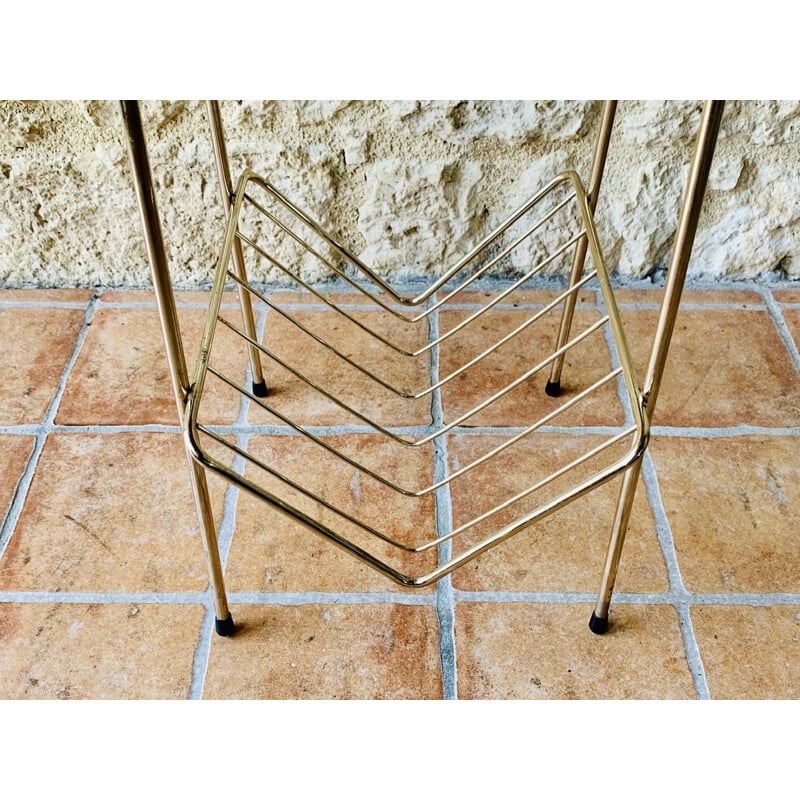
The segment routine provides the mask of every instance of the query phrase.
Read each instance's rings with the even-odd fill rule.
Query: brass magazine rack
[[[264,178],[246,170],[233,185],[217,102],[206,104],[227,221],[199,353],[191,372],[185,360],[137,102],[122,102],[132,165],[175,396],[182,427],[215,600],[217,633],[230,636],[235,629],[228,607],[205,471],[212,471],[308,527],[403,586],[426,586],[622,473],[623,478],[596,605],[589,624],[594,633],[606,632],[612,591],[699,216],[723,108],[721,100],[705,104],[649,363],[642,383],[636,376],[595,225],[594,215],[616,110],[614,101],[605,102],[587,187],[572,170],[557,175],[455,264],[416,292],[399,292]],[[515,408],[515,422],[480,451],[447,456],[446,437],[473,426],[504,404]],[[580,452],[551,452],[545,466],[524,455],[548,449],[548,432],[590,408],[600,436],[588,437]],[[568,286],[548,303],[525,304],[525,293],[543,272],[569,268]],[[220,397],[228,397],[234,420],[243,399],[249,405],[252,430],[243,439],[218,425]],[[476,499],[466,517],[435,524],[436,506],[454,488]],[[248,278],[255,265],[277,272],[294,295],[290,304]],[[504,493],[480,478],[490,461],[513,470],[517,480]],[[270,450],[267,433],[277,427],[290,433],[300,460]],[[580,291],[599,287],[599,314],[575,314]],[[224,292],[236,289],[241,314],[233,318],[221,309]],[[259,337],[253,308],[268,308],[267,332]],[[309,265],[331,280],[312,283],[303,278]],[[348,438],[330,432],[330,419],[347,426]],[[302,309],[309,301],[327,312],[308,316]],[[355,507],[341,499],[355,492],[366,499]],[[429,519],[429,524],[403,524],[397,520]],[[565,368],[571,371],[563,392],[561,378]],[[303,359],[293,343],[304,340]]]

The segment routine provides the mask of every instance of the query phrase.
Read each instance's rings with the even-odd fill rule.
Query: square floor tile
[[[423,310],[419,307],[405,307],[398,304],[390,296],[381,293],[375,288],[369,290],[369,295],[354,290],[350,292],[330,292],[314,287],[322,297],[315,296],[311,291],[285,291],[280,289],[266,293],[269,300],[281,309],[293,306],[307,306],[312,305],[321,308],[330,308],[331,305],[339,307],[343,306],[348,307],[358,306],[381,312],[385,311],[385,305],[411,319]],[[376,299],[380,301],[383,305],[379,304]]]
[[[800,289],[784,289],[780,290],[772,290],[772,295],[777,302],[784,304],[795,304],[800,303]]]
[[[53,303],[87,304],[94,294],[93,290],[85,289],[0,289],[0,303],[34,303],[44,306]]]
[[[770,427],[793,426],[800,424],[800,381],[785,345],[767,311],[744,311],[723,308],[708,310],[679,310],[665,372],[653,420],[654,425],[723,427],[747,424]],[[625,309],[621,313],[639,377],[643,381],[659,312]]]
[[[66,365],[72,354],[84,317],[83,309],[55,308],[0,307],[0,346],[3,352],[3,380],[0,386],[0,425],[29,424],[42,422],[49,407],[55,396]]]
[[[105,290],[100,297],[101,303],[145,303],[156,307],[155,293],[153,289],[129,290],[117,290]],[[187,303],[207,305],[210,299],[210,291],[181,290],[176,288],[173,293],[176,304]],[[226,293],[225,299],[233,299],[233,295]]]
[[[94,316],[91,327],[69,379],[55,420],[60,424],[82,425],[89,424],[178,424],[179,420],[158,315],[153,308],[100,308]],[[212,383],[203,401],[204,417],[209,422],[228,424],[235,422],[239,412],[239,395],[218,383]],[[200,309],[178,309],[178,315],[189,374],[193,375],[194,363],[200,343],[205,313]],[[237,360],[237,351],[227,353],[214,349],[215,363],[221,363],[227,374],[240,382],[244,379],[247,355]],[[223,312],[234,320],[236,311]]]
[[[560,290],[526,289],[516,289],[501,299],[497,305],[530,305],[545,306],[556,300],[567,288]],[[453,296],[444,307],[445,311],[450,304],[474,304],[479,307],[484,307],[502,293],[498,291],[483,291],[467,289]],[[594,289],[578,291],[576,307],[597,306],[597,296]],[[447,296],[448,292],[440,291],[438,295],[439,301]]]
[[[686,288],[681,295],[681,305],[694,305],[717,304],[736,305],[744,308],[749,307],[764,307],[763,297],[758,292],[747,290],[725,290],[719,289],[705,290]],[[620,289],[614,292],[615,298],[620,305],[641,304],[656,305],[660,307],[665,295],[663,286],[654,288]]]
[[[617,478],[570,503],[563,509],[539,521],[458,570],[453,575],[453,586],[466,591],[543,591],[594,592],[599,587],[621,479]],[[451,488],[454,526],[460,526],[523,492],[542,478],[576,459],[609,438],[583,435],[534,434],[453,482]],[[655,592],[668,590],[666,570],[644,486],[640,483],[635,500],[617,583],[617,590]],[[574,470],[572,481],[560,480],[479,524],[464,537],[471,543],[476,536],[486,537],[541,505],[559,492],[576,486],[590,474],[584,466]],[[473,462],[492,447],[503,443],[503,437],[474,434],[449,436],[448,449],[452,468],[461,467]]]
[[[551,312],[518,333],[502,346],[462,372],[458,371],[524,324],[536,312],[520,310],[493,309],[452,334],[441,346],[439,377],[442,381],[459,372],[442,387],[441,394],[446,422],[452,422],[492,398],[554,353],[560,321],[560,311]],[[528,426],[558,408],[565,402],[609,373],[612,367],[604,335],[601,328],[566,353],[561,381],[562,395],[557,399],[546,396],[544,388],[550,374],[549,365],[465,420],[464,425]],[[560,414],[549,424],[558,425],[615,425],[623,423],[624,417],[615,382],[611,381],[595,391],[576,406]],[[441,312],[440,335],[456,330],[473,312],[453,310]],[[577,309],[571,337],[576,337],[601,318],[597,311]]]
[[[203,591],[207,583],[207,574],[182,442],[178,435],[151,433],[122,433],[113,435],[85,434],[54,434],[48,437],[20,518],[0,563],[0,588],[6,590],[145,592]],[[221,509],[222,485],[216,480],[210,484],[215,511]]]
[[[759,700],[782,699],[800,699],[800,606],[775,605],[768,607],[736,606],[693,606],[690,612],[693,626],[705,672],[710,694],[713,699],[750,699]]]
[[[800,501],[796,489],[800,482],[800,440],[794,437],[746,437],[708,439],[656,437],[651,446],[661,495],[671,528],[683,580],[688,590],[698,592],[800,592],[800,553],[798,549],[798,524],[800,520]]]
[[[0,439],[0,526],[11,504],[19,481],[24,471],[33,449],[35,441],[31,436],[2,435]]]
[[[371,421],[384,426],[424,425],[431,422],[431,398],[428,394],[418,399],[409,399],[400,395],[421,393],[430,385],[430,356],[426,352],[412,357],[392,349],[334,311],[292,310],[291,317],[314,335],[307,333],[273,310],[267,315],[264,346],[286,365],[303,375],[310,385],[266,355],[262,360],[265,377],[270,393],[267,403],[280,413],[301,424],[312,425],[365,424],[359,419],[313,387],[320,387]],[[416,352],[427,344],[428,330],[425,321],[409,327],[388,314],[368,311],[353,313],[353,317],[385,339],[408,353]],[[248,419],[253,424],[277,424],[276,418],[252,404]],[[341,356],[319,343],[313,336],[320,337],[335,347]],[[348,363],[342,356],[355,362],[370,374],[366,374]],[[376,379],[392,387],[381,385]]]
[[[442,697],[438,628],[435,609],[424,606],[383,605],[309,605],[305,606],[238,606],[231,611],[239,630],[229,639],[214,638],[204,687],[204,697],[214,699],[436,699]]]
[[[800,348],[800,309],[783,309],[782,315],[796,345]]]
[[[469,602],[457,604],[456,613],[456,634],[459,699],[686,699],[695,697],[693,682],[686,659],[677,615],[672,607],[653,605],[614,605],[611,611],[612,624],[607,634],[599,637],[588,630],[591,609],[581,605],[553,605]]]
[[[188,697],[192,678],[193,660],[204,612],[202,606],[130,604],[34,604],[0,603],[0,699],[183,699]]]
[[[240,493],[237,510],[236,528],[227,563],[227,580],[231,591],[403,591],[402,587],[308,529],[260,501]],[[420,498],[402,496],[313,443],[297,436],[260,436],[251,438],[247,452],[303,487],[366,524],[406,546],[416,546],[436,537],[435,507],[432,493]],[[405,448],[380,437],[368,435],[324,436],[325,443],[405,488],[414,491],[433,484],[433,455],[430,448]],[[381,543],[314,500],[308,498],[249,464],[244,475],[399,570],[416,576],[433,570],[437,563],[436,547],[419,554],[405,554],[402,550]]]

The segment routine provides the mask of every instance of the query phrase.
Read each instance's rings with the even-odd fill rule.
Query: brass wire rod
[[[342,453],[319,436],[303,428],[234,381],[212,367],[208,367],[209,372],[265,409],[296,431],[356,469],[404,496],[418,498],[426,496],[488,460],[495,455],[554,419],[560,414],[575,405],[601,386],[613,379],[622,372],[621,367],[613,371],[530,426],[515,435],[489,453],[424,489],[418,490],[405,489]],[[391,432],[373,425],[375,429],[392,439],[411,446],[426,444],[448,431],[440,430],[414,443],[400,440]],[[455,426],[452,422],[448,430]]]
[[[251,293],[318,343],[395,395],[404,399],[418,400],[428,395],[435,390],[442,387],[490,354],[494,352],[555,308],[569,295],[577,292],[597,275],[596,271],[592,271],[577,284],[563,292],[519,326],[478,355],[436,383],[416,393],[412,393],[406,390],[399,390],[344,354],[320,336],[314,333],[283,309],[276,305],[264,294],[250,286],[246,287]],[[267,355],[271,357],[271,353],[262,346],[257,344],[234,326],[223,318],[218,317],[222,323]],[[234,281],[239,281],[234,274],[228,273]],[[443,341],[441,336],[436,343]]]
[[[462,423],[467,419],[480,412],[544,368],[556,358],[581,342],[609,321],[607,315],[591,325],[558,350],[474,408],[466,412],[434,433],[429,435],[414,443],[405,442],[395,434],[380,426],[346,404],[342,401],[289,365],[281,358],[253,340],[252,344],[282,367],[346,411],[352,414],[367,424],[399,442],[419,446],[430,442]],[[287,417],[263,400],[249,393],[235,382],[209,365],[207,370],[241,393],[248,396],[264,409],[300,432],[312,438],[314,435],[298,426]],[[245,334],[220,317],[219,321],[239,334],[241,338],[248,339]]]
[[[418,552],[418,550],[402,544],[354,517],[308,489],[266,464],[246,450],[227,440],[204,425],[198,425],[197,430],[207,435],[257,467],[285,483],[293,489],[301,493],[311,500],[321,505],[331,511],[341,516],[349,522],[361,528],[366,532],[386,542],[409,552]]]
[[[208,100],[206,104],[209,125],[214,152],[223,209],[225,214],[226,222],[230,221],[233,208],[233,188],[221,115],[217,101]],[[238,293],[240,309],[244,328],[252,338],[256,338],[256,329],[250,297],[243,289],[239,288]],[[253,384],[259,387],[259,391],[266,391],[261,364],[257,351],[250,347],[249,353],[250,365]],[[240,242],[234,241],[231,254],[235,274],[245,283],[248,278]]]
[[[403,586],[421,588],[432,584],[502,542],[528,527],[533,523],[548,516],[615,477],[632,462],[639,459],[644,451],[641,443],[637,442],[628,455],[589,478],[570,491],[565,492],[477,543],[432,571],[416,576],[402,572],[312,517],[293,507],[279,497],[241,475],[230,470],[223,464],[200,449],[188,429],[186,433],[187,446],[195,459],[201,464],[287,514],[373,568]]]
[[[345,455],[312,432],[295,425],[292,421],[278,413],[264,402],[240,386],[234,381],[210,366],[209,371],[224,382],[268,410],[299,433],[358,470],[397,492],[406,496],[419,498],[431,493],[486,462],[509,447],[557,418],[560,414],[576,405],[592,393],[618,376],[622,372],[622,368],[617,368],[588,387],[565,403],[469,464],[451,473],[445,478],[424,489],[414,491],[403,489],[374,471]],[[445,431],[438,431],[432,435],[416,442],[401,441],[391,432],[377,426],[376,430],[394,440],[409,446],[417,446],[427,443],[441,435]]]
[[[604,101],[602,116],[593,154],[590,180],[586,195],[589,209],[593,214],[596,208],[610,142],[617,105],[617,101]],[[584,240],[578,246],[575,253],[569,279],[569,285],[574,284],[580,279],[584,266],[588,241]],[[570,300],[563,309],[558,341],[562,343],[568,339],[575,308],[575,300]],[[553,363],[548,384],[551,394],[560,388],[560,381],[563,364],[563,358]]]
[[[451,537],[458,535],[466,529],[484,521],[499,512],[539,490],[548,484],[588,461],[605,450],[637,432],[637,426],[631,426],[608,440],[598,445],[590,451],[575,459],[568,464],[547,476],[536,484],[520,492],[500,505],[474,519],[467,524],[460,526],[452,531]]]
[[[532,269],[492,299],[484,306],[434,341],[428,343],[416,351],[410,351],[398,346],[373,330],[334,304],[326,301],[328,305],[368,334],[401,355],[412,357],[417,357],[427,352],[462,329],[545,269],[549,265],[586,236],[586,232],[581,230],[555,252],[540,262]],[[248,237],[237,231],[236,236],[254,249],[281,270],[290,275],[289,270],[265,251]],[[280,310],[251,286],[250,290],[276,310]],[[237,281],[236,275],[229,272],[230,277]]]
[[[526,489],[447,533],[416,546],[407,545],[381,532],[331,503],[265,463],[244,449],[228,441],[205,426],[198,426],[197,430],[209,436],[223,446],[302,494],[306,497],[340,516],[361,529],[366,533],[404,552],[415,554],[422,553],[453,539],[539,490],[637,432],[636,426],[632,426],[601,443]],[[242,474],[225,467],[226,477],[240,476]]]
[[[448,294],[414,317],[409,317],[396,310],[379,298],[371,294],[339,268],[322,255],[300,236],[245,192],[243,196],[246,200],[314,257],[347,283],[397,318],[412,324],[424,319],[474,282],[498,263],[577,197],[574,192],[562,201],[500,253],[478,269]],[[237,230],[238,237],[255,248],[262,256],[266,258],[277,268],[295,280],[306,289],[314,291],[289,269],[261,248],[255,245],[251,238]],[[318,295],[325,303],[329,303],[323,295]],[[473,252],[472,259],[481,252]],[[461,269],[470,262],[466,260]],[[347,258],[354,258],[348,253]]]
[[[551,180],[545,187],[522,205],[474,247],[471,251],[420,294],[413,298],[406,297],[397,292],[364,263],[327,233],[320,224],[312,219],[295,205],[271,184],[251,171],[246,171],[240,178],[237,194],[242,193],[247,182],[252,181],[281,202],[329,245],[343,256],[351,261],[352,265],[402,305],[415,306],[424,302],[443,286],[478,254],[487,248],[500,235],[551,191],[560,184],[572,182],[576,187],[580,185],[580,180],[574,171],[564,171]]]

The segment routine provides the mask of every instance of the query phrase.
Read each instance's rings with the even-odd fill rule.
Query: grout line
[[[708,303],[701,303],[681,302],[680,307],[680,311],[709,311],[730,310],[750,312],[764,312],[763,306],[743,303],[730,303],[726,302]],[[619,310],[644,311],[659,311],[661,307],[660,303],[645,303],[639,302],[635,303],[617,302]]]
[[[734,310],[743,311],[764,311],[763,307],[745,302],[681,302],[681,309],[696,311]],[[40,301],[0,301],[0,309],[30,308],[47,309],[53,308],[74,309],[84,309],[87,302],[71,301],[44,302]],[[158,310],[154,301],[105,301],[99,296],[99,304],[102,309],[139,309]],[[295,302],[280,304],[279,299],[275,301],[283,311],[301,311],[338,312],[321,302]],[[492,306],[492,310],[540,310],[546,306],[547,302],[501,302]],[[618,301],[617,305],[620,310],[656,311],[660,309],[659,302],[632,302]],[[339,303],[337,309],[348,312],[386,312],[376,304],[361,304]],[[463,311],[484,309],[485,305],[476,301],[447,304],[443,311],[457,310]],[[176,309],[208,310],[208,302],[176,301]],[[597,305],[582,298],[575,309],[596,309]],[[221,310],[239,310],[236,302],[224,302],[219,305]],[[391,310],[398,312],[407,312],[414,310],[401,306],[390,306]],[[784,308],[800,308],[800,303],[779,303]],[[544,291],[558,292],[560,290],[544,288]],[[536,291],[536,289],[525,289],[522,291]],[[765,286],[762,291],[770,291]],[[756,294],[760,289],[752,289]]]
[[[67,382],[88,333],[97,309],[98,302],[97,297],[93,297],[87,305],[82,326],[78,333],[73,350],[65,366],[54,397],[45,416],[44,425],[54,425],[59,404],[65,391]]]
[[[159,433],[178,434],[182,433],[180,425],[155,423],[70,425],[38,423],[28,424],[0,425],[0,435],[36,436],[54,433],[65,434],[95,434],[112,435],[124,433]],[[730,427],[652,426],[651,431],[653,436],[691,438],[731,438],[756,435],[777,437],[800,436],[800,426],[763,427],[755,425],[744,424]],[[256,435],[287,436],[303,436],[287,426],[242,424],[238,421],[232,424],[208,424],[209,428],[218,434],[233,434],[246,433]],[[630,423],[617,426],[588,425],[584,426],[542,426],[537,432],[574,436],[587,435],[611,435],[622,432]],[[511,436],[527,430],[524,426],[462,426],[452,428],[451,433],[461,435],[496,435]],[[305,430],[320,436],[375,433],[374,429],[365,425],[306,426]],[[388,426],[388,430],[398,435],[423,436],[436,431],[436,426]]]
[[[157,310],[157,304],[153,301],[104,301],[101,296],[100,302],[102,309],[142,309]],[[175,306],[179,309],[191,309],[208,310],[208,302],[176,301]],[[239,304],[235,303],[220,303],[220,310],[239,310]]]
[[[438,601],[435,591],[428,590],[420,594],[393,592],[321,592],[317,591],[295,592],[242,592],[230,593],[229,597],[232,603],[284,606],[315,605],[319,604],[346,605],[383,604],[418,606],[436,606]]]
[[[800,353],[792,335],[787,326],[780,307],[776,302],[768,289],[762,288],[761,292],[770,315],[780,337],[783,341],[786,347],[791,360],[797,372],[800,373]]]
[[[189,700],[198,700],[202,699],[205,677],[207,673],[211,647],[215,628],[215,614],[212,603],[206,602],[204,606],[204,613],[192,663],[192,673],[188,697]]]
[[[339,303],[336,310],[322,303],[304,302],[280,304],[277,300],[276,304],[282,311],[333,313],[340,311],[351,313],[359,312],[386,313],[385,309],[376,305]],[[681,309],[691,311],[713,311],[724,310],[747,311],[764,311],[763,306],[745,303],[725,302],[702,303],[692,302],[681,302]],[[497,310],[504,311],[525,310],[530,311],[541,310],[547,306],[546,302],[537,303],[529,302],[502,302],[493,305],[487,313]],[[637,311],[660,311],[661,305],[657,302],[628,302],[620,301],[616,303],[620,310]],[[485,308],[485,304],[477,302],[450,303],[441,311],[473,311]],[[104,307],[134,308],[139,307],[155,308],[149,304],[103,303]],[[596,310],[600,305],[582,299],[576,306],[576,310]],[[178,303],[178,308],[206,308],[204,304]],[[235,310],[238,306],[224,303],[221,308]],[[392,307],[392,311],[401,312],[410,310],[402,307]],[[800,304],[784,304],[786,308],[798,308]]]
[[[6,301],[0,300],[0,310],[7,309],[25,308],[46,309],[65,309],[82,310],[86,308],[87,304],[92,298],[89,298],[85,301],[55,301],[51,302],[41,301]]]
[[[457,673],[455,631],[455,605],[451,576],[447,575],[438,581],[436,587],[437,611],[440,635],[440,659],[443,696],[445,700],[457,700]],[[435,491],[436,538],[449,534],[452,529],[452,499],[449,482]],[[434,440],[434,482],[448,478],[447,434]],[[439,430],[444,426],[444,415],[441,392],[438,388],[431,395],[431,412],[433,426]],[[440,345],[431,348],[430,367],[431,386],[439,382],[440,367]],[[439,337],[439,311],[435,310],[429,317],[429,341],[436,341]],[[447,563],[452,556],[452,541],[448,540],[438,546],[439,564]]]
[[[89,330],[96,309],[97,301],[96,295],[85,304],[84,320],[75,340],[72,351],[64,367],[53,398],[46,411],[43,424],[37,431],[35,445],[15,489],[13,498],[0,528],[0,558],[2,558],[19,520],[47,438],[47,427],[52,425],[68,379]]]
[[[438,606],[436,591],[416,590],[420,593],[385,592],[228,592],[228,599],[233,604],[287,606],[318,605],[383,605]],[[202,605],[214,611],[208,592],[142,593],[49,591],[39,590],[0,590],[0,604],[24,604],[165,605]],[[672,605],[683,603],[689,608],[697,606],[746,606],[751,607],[800,606],[800,593],[698,593],[686,592],[683,601],[670,592],[614,592],[614,603],[634,605]],[[536,592],[489,590],[470,591],[453,589],[454,602],[569,604],[594,604],[597,593],[583,592]]]
[[[665,437],[700,438],[732,438],[748,436],[759,436],[788,437],[800,436],[800,427],[777,427],[773,428],[750,425],[740,425],[735,427],[721,428],[679,427],[673,428],[669,427],[653,426],[651,430],[651,436]]]
[[[154,432],[178,434],[182,433],[180,425],[172,425],[152,423],[124,425],[106,425],[102,424],[82,425],[50,424],[41,423],[39,424],[26,424],[7,426],[0,426],[0,435],[6,434],[15,435],[45,435],[53,433],[66,434],[81,434],[94,433],[106,435],[114,435],[120,433],[143,433]]]
[[[729,291],[745,291],[758,292],[761,287],[771,291],[796,290],[800,285],[797,279],[769,280],[754,278],[738,280],[708,280],[688,277],[684,289],[714,293]],[[649,278],[640,278],[612,275],[611,284],[615,292],[642,290],[657,294],[664,291],[663,281],[657,283]],[[103,302],[103,296],[112,292],[136,292],[152,294],[153,290],[152,283],[138,286],[72,287],[67,288],[94,292],[104,304],[134,305],[149,302],[136,300]],[[471,285],[469,291],[497,291],[510,287],[517,280],[512,277],[495,275],[480,278]],[[540,290],[565,291],[567,282],[566,277],[538,276],[527,280],[524,290]],[[401,279],[391,284],[398,293],[417,295],[430,285],[430,275],[418,278]],[[303,289],[288,281],[278,282],[262,282],[256,281],[252,284],[265,293],[280,295],[303,293]],[[334,279],[313,284],[314,288],[330,294],[356,294],[355,290],[346,281]],[[190,292],[210,294],[214,285],[209,282],[174,288],[176,303],[191,302],[178,300],[181,294]],[[43,293],[52,290],[44,287],[24,286],[20,287],[7,287],[7,291],[39,291]],[[0,305],[22,302],[38,303],[42,307],[52,305],[56,302],[77,302],[73,301],[26,301],[0,300]],[[231,281],[225,288],[225,293],[235,292],[235,284]],[[362,288],[375,289],[372,283],[364,281]],[[231,307],[238,307],[235,301],[230,301]],[[449,291],[443,287],[439,292]]]
[[[641,473],[649,503],[654,516],[657,535],[668,574],[669,592],[678,615],[680,628],[683,639],[686,658],[694,683],[697,699],[710,699],[709,689],[699,648],[693,629],[689,612],[689,604],[690,596],[683,583],[671,528],[660,492],[655,465],[650,453],[646,451],[643,457]]]
[[[37,436],[34,446],[23,471],[16,485],[10,504],[0,527],[0,559],[1,559],[17,525],[34,476],[35,470],[44,447],[46,436]]]
[[[702,659],[691,619],[688,602],[677,602],[675,607],[679,617],[679,625],[684,641],[684,646],[688,665],[694,682],[697,700],[712,700]]]
[[[233,434],[245,431],[254,435],[291,436],[304,436],[288,426],[254,425],[241,428],[234,425],[220,425],[208,424],[209,429],[221,434]],[[605,434],[610,435],[620,433],[631,425],[622,424],[617,426],[541,426],[535,432],[571,435],[590,435]],[[451,428],[451,435],[487,435],[500,434],[510,436],[528,430],[523,426],[462,426]],[[375,428],[365,425],[352,424],[336,426],[305,426],[304,430],[319,436],[330,436],[348,434],[376,434]],[[387,426],[387,430],[398,435],[418,436],[422,437],[441,430],[438,425],[399,427]]]
[[[596,602],[596,594],[577,592],[531,592],[509,591],[469,591],[456,589],[454,593],[456,601],[463,602],[512,603],[576,604],[591,603]],[[650,602],[659,602],[657,599]]]

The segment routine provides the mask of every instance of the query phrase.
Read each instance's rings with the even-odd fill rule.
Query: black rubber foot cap
[[[235,626],[230,612],[225,620],[215,619],[215,628],[218,635],[225,637],[231,636],[235,631]]]
[[[552,397],[556,397],[560,396],[561,392],[561,388],[560,381],[552,382],[548,380],[545,387],[545,392],[548,396]]]
[[[266,384],[264,380],[263,380],[258,383],[253,382],[252,387],[252,392],[255,396],[260,397],[268,397],[268,392]]]
[[[605,634],[608,629],[608,617],[601,618],[596,616],[593,611],[589,623],[589,627],[592,632],[599,635]]]

